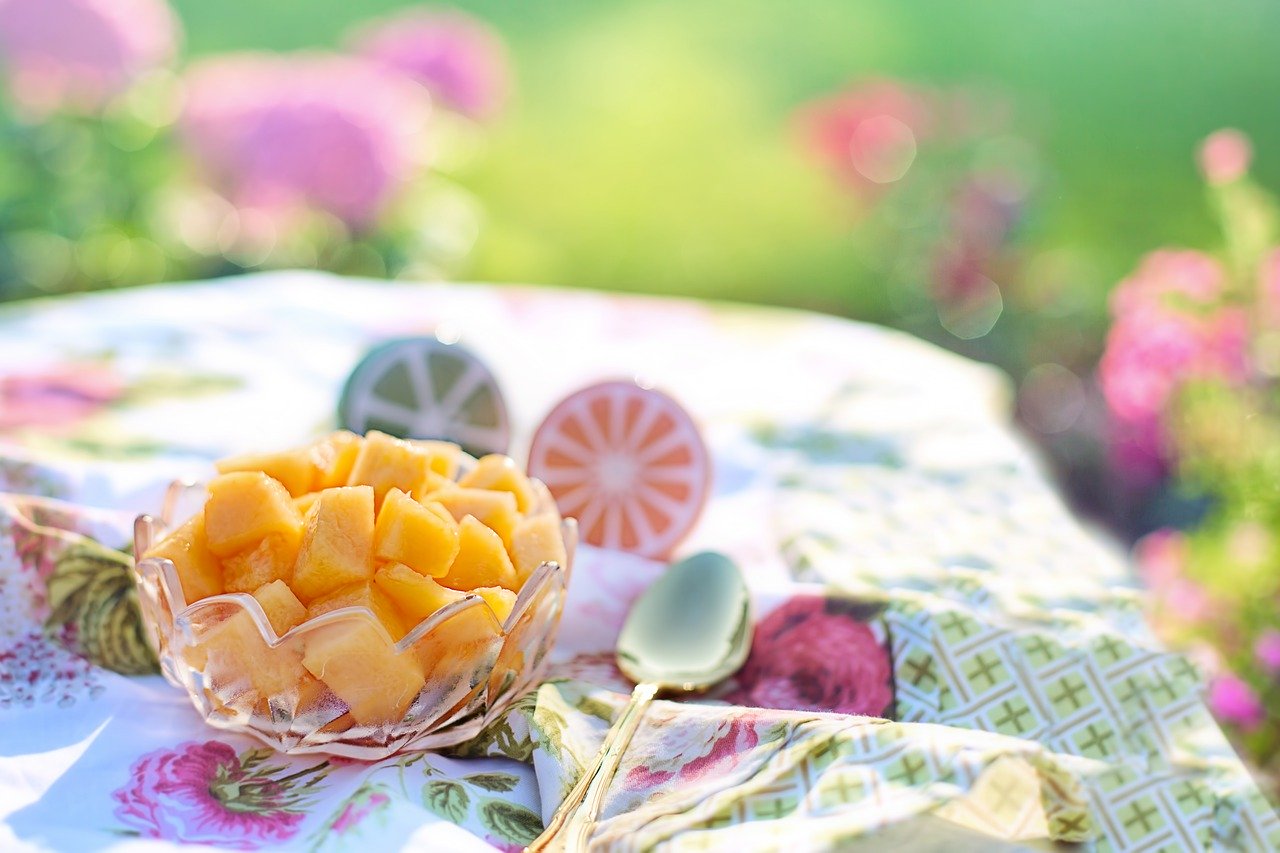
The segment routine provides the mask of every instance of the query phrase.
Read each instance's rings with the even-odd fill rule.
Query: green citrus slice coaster
[[[529,456],[528,473],[546,483],[563,515],[577,518],[584,542],[653,558],[664,558],[693,528],[710,493],[712,460],[693,419],[675,400],[663,393],[625,381],[609,381],[580,390],[560,402],[535,431]]]
[[[351,373],[342,391],[338,410],[340,425],[359,434],[375,429],[401,438],[449,440],[457,444],[476,457],[494,453],[506,453],[510,438],[508,413],[499,386],[491,371],[478,357],[460,345],[428,337],[393,339],[370,350]]]

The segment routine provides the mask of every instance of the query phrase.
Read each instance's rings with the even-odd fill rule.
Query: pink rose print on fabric
[[[756,626],[751,654],[736,679],[736,688],[722,698],[733,703],[767,708],[830,712],[887,717],[894,701],[891,658],[869,626],[843,610],[841,602],[817,596],[800,596],[791,599],[773,611]]]
[[[306,796],[327,773],[327,762],[281,777],[275,776],[286,768],[264,764],[274,754],[267,750],[254,750],[238,755],[232,747],[216,740],[201,743],[189,742],[145,755],[132,766],[130,782],[112,794],[119,805],[114,814],[123,823],[142,837],[244,850],[285,842],[295,836],[305,816]]]
[[[124,390],[123,382],[111,369],[99,364],[67,364],[41,371],[0,375],[0,431],[31,427],[50,428],[69,428],[101,410],[119,398]]]
[[[725,773],[737,766],[744,755],[759,744],[759,736],[756,730],[757,716],[753,714],[742,714],[731,720],[721,720],[709,734],[705,721],[682,724],[678,718],[667,720],[665,726],[658,720],[650,720],[649,726],[657,725],[663,733],[649,749],[651,756],[649,764],[633,767],[626,775],[624,785],[631,790],[644,790],[675,780],[684,783],[692,782],[712,774]]]

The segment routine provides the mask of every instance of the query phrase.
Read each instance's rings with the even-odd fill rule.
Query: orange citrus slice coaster
[[[339,405],[339,420],[344,427],[361,435],[372,428],[401,438],[449,440],[455,442],[474,456],[506,452],[509,441],[509,423],[505,403],[494,375],[479,358],[460,345],[428,337],[390,340],[374,348],[364,357],[347,379]]]
[[[665,557],[693,528],[710,493],[711,465],[709,452],[692,418],[675,400],[663,393],[625,381],[609,381],[580,390],[560,402],[535,431],[529,455],[528,473],[546,483],[563,515],[577,518],[583,540],[594,545],[657,559]]]

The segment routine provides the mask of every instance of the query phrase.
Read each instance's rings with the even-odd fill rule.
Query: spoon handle
[[[636,686],[628,703],[607,733],[600,749],[555,813],[541,835],[525,848],[525,853],[540,853],[551,850],[584,851],[589,834],[602,805],[604,795],[617,771],[621,760],[659,686],[651,683],[641,683]]]

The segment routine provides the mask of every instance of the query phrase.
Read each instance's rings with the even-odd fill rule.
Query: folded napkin
[[[205,727],[183,694],[153,674],[126,571],[132,517],[158,508],[163,489],[175,475],[208,475],[213,458],[256,447],[289,446],[330,428],[340,383],[364,350],[382,338],[448,329],[491,364],[509,400],[518,459],[533,428],[559,397],[597,378],[642,373],[680,399],[703,425],[715,459],[715,497],[683,553],[710,548],[730,554],[747,574],[757,621],[753,652],[741,672],[698,701],[654,703],[610,788],[591,845],[607,850],[939,847],[1027,849],[1054,840],[1091,842],[1101,849],[1280,849],[1280,822],[1204,708],[1202,679],[1184,659],[1161,648],[1142,621],[1139,591],[1123,558],[1072,519],[1008,424],[1005,387],[994,373],[892,332],[795,312],[544,290],[348,281],[311,273],[289,273],[29,303],[0,309],[0,812],[0,847],[70,850],[196,842],[224,847],[518,849],[534,837],[595,752],[630,688],[612,663],[613,640],[630,605],[663,565],[586,546],[580,550],[550,680],[473,741],[446,754],[410,753],[373,763],[277,755],[251,740]]]

